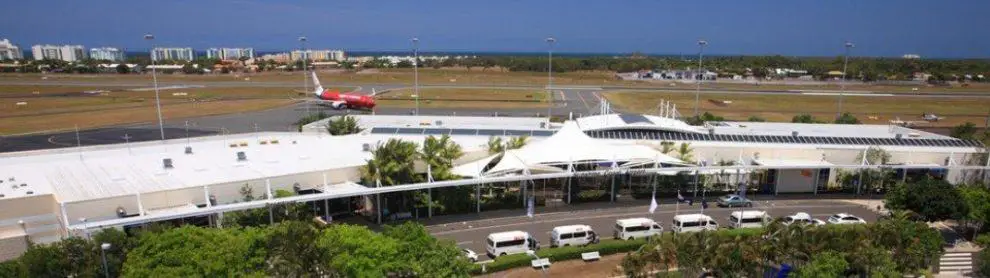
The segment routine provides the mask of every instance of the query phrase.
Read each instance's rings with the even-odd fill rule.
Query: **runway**
[[[323,111],[330,114],[354,113],[301,103],[269,110],[183,119],[170,119],[165,115],[165,137],[171,139],[228,133],[240,133],[258,131],[296,131],[294,123],[309,112]],[[76,132],[71,130],[50,131],[44,134],[21,135],[0,137],[0,152],[6,152],[118,143],[158,140],[161,136],[156,123],[142,123],[80,131],[78,143]],[[552,110],[554,116],[565,118],[590,115],[600,112],[602,91],[630,90],[641,91],[673,91],[687,93],[695,93],[693,88],[649,88],[614,86],[561,85],[555,85],[553,96],[555,104]],[[529,117],[546,116],[547,108],[507,109],[464,109],[456,108],[440,109],[420,109],[420,114],[435,115]],[[298,82],[207,81],[193,82],[160,82],[160,87],[175,86],[235,87],[252,86],[298,88]],[[69,81],[47,80],[43,81],[0,81],[0,85],[52,86],[151,86],[143,82]],[[540,86],[514,85],[465,85],[423,84],[423,88],[509,89],[547,89]],[[738,94],[808,94],[808,91],[780,90],[759,91],[724,89],[702,89],[699,93]],[[391,90],[411,87],[406,84],[334,84],[333,86],[355,87],[366,93],[373,91],[386,94]],[[990,97],[990,93],[963,93],[915,92],[910,94],[903,93],[878,95],[938,97]],[[411,109],[389,108],[379,108],[374,112],[380,114],[405,115],[413,113]]]
[[[522,205],[517,210],[502,210],[465,215],[443,216],[421,221],[434,236],[456,242],[461,248],[469,248],[483,256],[485,249],[485,239],[490,233],[520,230],[528,232],[539,240],[544,249],[549,247],[550,230],[557,226],[584,224],[590,226],[602,239],[611,238],[616,219],[646,217],[658,221],[667,233],[670,229],[671,220],[675,214],[701,213],[701,206],[696,203],[693,207],[686,204],[675,205],[673,199],[658,200],[659,208],[652,215],[648,211],[649,200],[632,200],[613,203],[594,203],[570,205],[563,205],[557,208],[549,208],[537,207],[533,218],[527,217]],[[728,226],[728,215],[733,211],[746,210],[764,210],[774,217],[782,217],[799,212],[805,212],[824,221],[831,215],[837,213],[849,213],[861,217],[869,223],[875,222],[879,216],[863,206],[837,200],[819,199],[815,196],[802,196],[795,198],[775,199],[771,196],[759,196],[749,196],[755,201],[754,208],[718,208],[712,201],[704,213],[714,218],[722,228]]]

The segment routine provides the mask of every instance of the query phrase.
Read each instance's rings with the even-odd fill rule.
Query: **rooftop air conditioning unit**
[[[238,153],[237,151],[237,161],[243,161],[247,160],[247,156],[246,155],[243,151],[239,151]]]
[[[165,169],[170,169],[174,168],[173,162],[172,159],[168,158],[164,158],[162,161],[164,170]]]
[[[542,128],[546,128],[546,122],[540,122],[539,127]]]
[[[367,143],[363,143],[365,144],[362,144],[362,150],[365,152],[370,152],[371,150],[371,145]]]
[[[713,135],[715,135],[715,131],[714,128],[710,128],[708,129],[709,133],[708,131],[709,135],[715,136]]]
[[[191,146],[186,146],[185,149],[185,154],[193,154],[193,150],[192,150]]]
[[[792,131],[791,135],[793,136],[791,137],[798,137],[799,133],[798,131]]]
[[[902,137],[903,135],[899,133],[895,135],[895,139],[899,140],[903,138]]]
[[[441,120],[437,120],[436,122],[435,120],[435,125],[437,126],[441,126],[443,125],[443,121]]]
[[[209,195],[209,200],[208,200],[211,206],[213,206],[217,205],[217,200],[215,195]]]

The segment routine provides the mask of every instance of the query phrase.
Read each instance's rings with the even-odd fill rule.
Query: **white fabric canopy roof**
[[[549,172],[562,172],[566,165],[571,163],[622,162],[641,162],[646,161],[673,164],[684,164],[684,162],[661,153],[648,146],[625,144],[612,144],[590,138],[572,121],[567,121],[563,127],[552,136],[542,141],[526,145],[519,149],[506,151],[499,162],[483,175],[498,175],[528,171],[532,173]],[[454,173],[464,176],[476,176],[479,169],[491,162],[497,155],[456,167]],[[551,165],[564,166],[558,168]]]

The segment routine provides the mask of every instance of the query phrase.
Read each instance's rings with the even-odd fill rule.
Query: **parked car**
[[[478,254],[472,250],[465,248],[463,248],[462,251],[467,259],[471,262],[473,263],[478,261]]]
[[[722,197],[717,200],[718,206],[723,207],[752,207],[752,202],[745,197],[734,194],[730,194]]]
[[[793,215],[787,216],[782,219],[782,223],[786,225],[797,224],[801,224],[815,226],[825,225],[826,223],[819,219],[812,218],[810,214],[802,212],[799,212]]]
[[[839,213],[829,217],[827,221],[830,224],[864,224],[867,222],[861,218],[855,216],[850,214],[844,213]]]

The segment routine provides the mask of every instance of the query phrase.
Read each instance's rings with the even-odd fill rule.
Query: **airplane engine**
[[[332,104],[331,102],[331,107],[338,110],[342,109],[346,109],[347,107],[345,102],[333,102]]]

